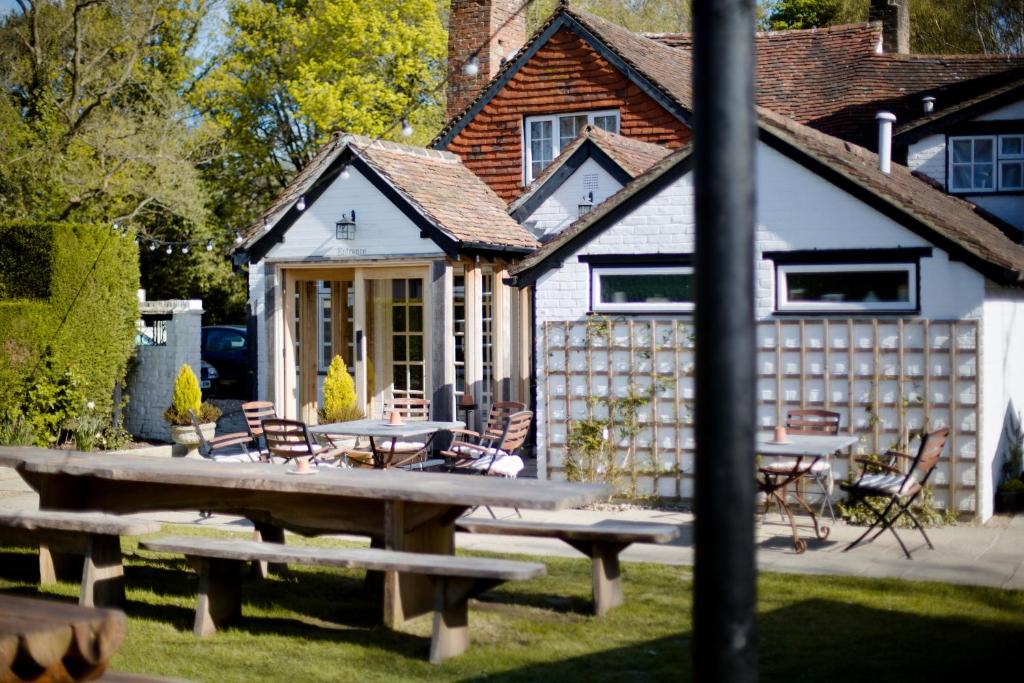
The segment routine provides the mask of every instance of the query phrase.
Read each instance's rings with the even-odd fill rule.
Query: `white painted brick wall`
[[[170,406],[174,383],[180,366],[184,363],[190,364],[198,379],[200,375],[201,355],[200,349],[201,337],[202,310],[200,301],[168,302],[180,305],[166,324],[167,337],[165,346],[141,346],[137,348],[139,364],[129,383],[129,401],[125,419],[125,427],[131,434],[144,439],[170,441],[170,432],[162,414]]]
[[[931,246],[927,241],[767,146],[759,143],[757,164],[759,189],[755,242],[758,256],[755,266],[755,302],[757,319],[771,319],[775,300],[774,264],[760,259],[760,252],[814,249],[863,249]],[[581,249],[577,254],[602,254],[691,253],[695,245],[693,176],[688,174],[669,186]],[[921,296],[922,316],[937,319],[979,319],[985,295],[985,279],[963,263],[951,262],[945,252],[933,246],[933,257],[921,260]],[[546,273],[536,284],[536,359],[538,378],[544,377],[543,324],[548,321],[579,320],[588,313],[590,296],[589,267],[570,255],[559,268]],[[542,475],[546,469],[544,420],[538,420],[538,470]],[[545,415],[544,382],[538,381],[537,414]]]

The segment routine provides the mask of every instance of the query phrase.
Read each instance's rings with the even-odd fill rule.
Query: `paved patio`
[[[893,537],[887,533],[873,543],[846,553],[841,552],[844,545],[863,532],[863,528],[837,523],[826,541],[810,539],[807,553],[798,556],[792,549],[788,525],[774,512],[757,527],[758,563],[760,570],[782,572],[896,578],[986,586],[1024,590],[1024,517],[997,516],[984,525],[961,525],[928,531],[937,549],[929,551],[916,531],[901,532],[914,556],[913,560],[905,559]],[[592,523],[608,518],[675,523],[692,523],[692,514],[680,511],[629,508],[551,512],[522,511],[526,519]],[[558,540],[517,537],[458,534],[458,548],[543,556],[580,556],[573,549]],[[622,554],[623,561],[691,565],[694,557],[692,530],[687,530],[675,543],[663,546],[632,546]],[[0,468],[0,508],[37,509],[38,498],[12,469]],[[251,527],[247,520],[222,514],[203,520],[192,512],[157,512],[140,516],[165,523],[188,524],[235,530]],[[513,510],[495,508],[495,514],[502,518],[515,518]],[[479,510],[476,515],[489,516],[485,510]],[[808,526],[806,536],[813,536]]]

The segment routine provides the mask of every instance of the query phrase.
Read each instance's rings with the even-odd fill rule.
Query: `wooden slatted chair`
[[[922,525],[912,511],[910,507],[923,490],[939,459],[949,434],[949,427],[925,434],[916,456],[890,451],[890,464],[875,463],[865,458],[857,459],[864,467],[859,478],[853,482],[841,484],[840,488],[850,494],[853,504],[862,499],[866,506],[876,515],[876,519],[861,536],[844,548],[844,553],[860,544],[876,527],[880,527],[868,541],[873,541],[887,529],[893,533],[908,559],[912,559],[911,554],[897,532],[894,524],[903,516],[907,516],[922,535],[930,549],[935,549]],[[879,509],[869,501],[874,497],[888,499],[884,509]],[[905,471],[895,463],[910,461],[910,466]],[[880,468],[883,472],[870,472],[870,467]]]
[[[786,428],[788,433],[808,435],[825,435],[830,436],[838,434],[841,418],[839,413],[818,409],[794,409],[787,412]],[[811,477],[821,491],[823,498],[819,514],[823,516],[826,506],[834,523],[836,518],[831,499],[831,495],[833,487],[833,478],[831,466],[827,459],[823,458],[816,461],[810,468]],[[797,484],[802,487],[802,482]]]
[[[533,416],[532,411],[521,410],[505,415],[499,426],[489,422],[488,426],[482,434],[465,430],[453,430],[456,438],[448,449],[439,454],[448,461],[449,472],[489,475],[514,479],[525,466],[520,453],[529,433]],[[487,507],[490,514],[495,516],[491,508]],[[521,517],[518,508],[514,508],[517,514]]]
[[[308,458],[311,463],[337,465],[344,453],[343,449],[325,447],[318,444],[311,437],[306,424],[301,421],[277,418],[262,420],[261,425],[268,452],[272,458],[280,458],[287,462],[297,458]]]
[[[392,412],[398,412],[405,422],[426,421],[430,419],[431,403],[429,399],[399,397],[394,397],[384,405],[384,419],[388,418]],[[393,447],[394,455],[390,462],[394,466],[403,466],[424,460],[429,452],[430,440],[426,442],[418,441],[396,441]],[[357,441],[353,449],[346,452],[346,456],[351,464],[362,467],[374,467],[373,453],[366,449],[367,444]],[[387,450],[391,450],[390,443]]]
[[[265,445],[261,445],[261,440],[263,435],[263,431],[261,423],[263,419],[273,419],[277,417],[275,406],[271,401],[250,401],[242,404],[241,409],[245,418],[247,430],[256,446],[261,452],[265,452]]]

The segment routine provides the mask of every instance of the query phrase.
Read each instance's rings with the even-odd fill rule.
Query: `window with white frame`
[[[591,273],[592,310],[596,312],[651,312],[688,311],[693,309],[693,271],[692,267],[672,266],[646,266],[640,267],[594,266]]]
[[[1019,134],[950,137],[949,142],[949,192],[975,192],[1024,191],[1024,135]]]
[[[880,263],[876,264],[781,264],[777,266],[777,310],[781,312],[837,312],[854,311],[905,312],[914,311],[918,309],[917,263]]]
[[[578,135],[581,129],[589,123],[608,132],[619,133],[619,113],[615,109],[591,112],[575,112],[570,114],[527,117],[525,121],[525,141],[524,177],[527,184],[533,181]]]

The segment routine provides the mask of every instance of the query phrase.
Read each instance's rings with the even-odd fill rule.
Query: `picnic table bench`
[[[0,541],[12,544],[34,546],[38,544],[40,585],[54,584],[57,580],[52,551],[83,556],[79,604],[86,607],[96,606],[106,607],[124,604],[124,575],[119,537],[126,535],[134,536],[160,531],[160,523],[104,513],[49,510],[22,511],[14,510],[0,512]]]
[[[428,578],[433,586],[433,629],[429,661],[436,664],[465,651],[469,645],[468,622],[468,600],[505,581],[524,580],[544,575],[546,570],[543,564],[506,560],[405,552],[368,548],[324,548],[293,546],[242,540],[193,537],[168,537],[143,541],[142,546],[148,550],[184,554],[199,574],[198,600],[193,632],[198,636],[211,635],[221,626],[241,618],[241,567],[245,562],[258,561],[363,569],[421,575]]]
[[[623,602],[623,592],[619,561],[619,554],[632,543],[667,543],[679,537],[683,526],[670,524],[606,520],[592,525],[543,522],[481,519],[463,517],[456,521],[456,530],[469,533],[477,533],[556,538],[561,539],[592,559],[592,590],[595,615],[600,616]]]

